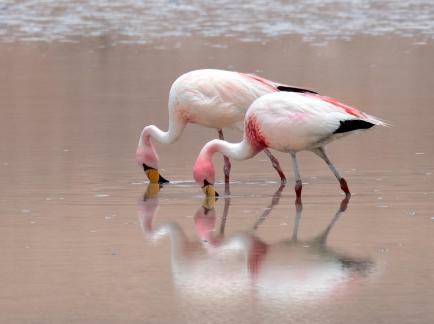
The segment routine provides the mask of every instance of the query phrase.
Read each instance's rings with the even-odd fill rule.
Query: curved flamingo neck
[[[140,137],[139,144],[140,146],[149,145],[151,144],[150,139],[151,137],[160,143],[165,144],[169,144],[173,142],[173,136],[171,136],[170,131],[165,132],[159,129],[157,126],[153,125],[149,125],[143,129]]]
[[[200,153],[200,155],[210,160],[211,160],[214,153],[219,152],[231,159],[240,160],[244,160],[249,158],[257,154],[258,152],[251,144],[244,140],[238,143],[230,143],[223,140],[219,140],[215,139],[207,143]]]
[[[202,149],[196,161],[193,171],[193,175],[195,180],[198,184],[203,185],[205,180],[212,184],[215,184],[215,170],[212,159],[214,153],[219,152],[229,158],[239,160],[244,160],[253,156],[260,151],[248,143],[248,141],[244,140],[238,143],[231,143],[221,140],[216,139],[207,143]]]
[[[169,128],[167,132],[164,132],[154,125],[150,125],[145,127],[142,131],[139,140],[138,147],[136,152],[136,156],[139,164],[145,164],[150,167],[158,169],[158,156],[155,148],[152,143],[151,138],[163,144],[170,144],[176,141],[182,133],[185,124],[181,123],[176,123],[169,119]]]

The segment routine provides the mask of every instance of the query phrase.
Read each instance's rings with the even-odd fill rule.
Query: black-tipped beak
[[[162,174],[159,174],[159,178],[158,182],[161,184],[165,184],[170,182],[170,181],[166,179],[162,176],[160,175]]]
[[[164,177],[160,175],[158,169],[153,168],[146,165],[147,164],[142,164],[143,166],[143,168],[147,176],[151,183],[157,183],[162,184],[169,183],[169,180],[165,179]]]
[[[150,169],[153,169],[145,164],[142,164],[143,168],[145,172]]]

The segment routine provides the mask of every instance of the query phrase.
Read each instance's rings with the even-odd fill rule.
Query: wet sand
[[[163,40],[151,45],[112,45],[110,38],[79,39],[77,43],[36,43],[17,42],[0,44],[0,215],[0,244],[2,248],[0,307],[1,323],[270,323],[432,323],[434,316],[432,308],[434,277],[433,245],[434,223],[434,135],[432,105],[434,101],[433,42],[418,46],[411,37],[384,36],[380,37],[356,36],[351,41],[337,40],[313,46],[298,37],[283,37],[261,42],[244,43],[231,38],[179,38],[176,44]],[[254,72],[271,79],[312,88],[388,121],[394,126],[347,137],[329,146],[330,157],[345,176],[353,193],[346,212],[338,212],[343,197],[330,170],[311,153],[300,153],[301,173],[304,181],[302,210],[294,204],[293,182],[289,156],[277,153],[290,182],[273,208],[269,209],[279,182],[264,153],[247,162],[233,162],[230,206],[224,218],[225,198],[218,201],[205,215],[201,190],[192,182],[191,167],[202,145],[217,135],[215,131],[189,125],[180,141],[170,146],[157,145],[164,177],[175,181],[157,193],[149,194],[143,171],[135,164],[134,153],[142,126],[152,123],[167,128],[167,94],[172,80],[188,70],[209,67]],[[312,241],[332,224],[326,242]],[[221,158],[215,158],[218,179],[222,180]],[[235,142],[242,135],[230,130],[226,136]]]

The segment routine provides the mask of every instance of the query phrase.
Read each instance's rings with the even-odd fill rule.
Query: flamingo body
[[[282,152],[310,150],[324,145],[338,138],[348,135],[350,131],[336,133],[342,123],[351,120],[363,121],[369,123],[373,126],[382,122],[351,107],[351,114],[349,108],[342,108],[342,104],[338,105],[331,102],[328,97],[316,95],[281,92],[265,96],[255,101],[246,115],[246,139],[252,147],[262,148],[269,147]]]
[[[341,103],[334,99],[315,94],[305,93],[275,92],[263,96],[254,101],[246,113],[245,120],[243,141],[235,144],[217,140],[211,141],[204,146],[199,155],[194,167],[193,174],[195,179],[200,185],[213,184],[215,179],[212,161],[212,155],[216,152],[220,152],[233,159],[244,160],[252,157],[265,148],[271,148],[283,152],[289,152],[293,158],[296,181],[301,193],[301,182],[295,157],[296,152],[307,150],[312,151],[325,160],[337,177],[345,193],[350,194],[345,181],[338,173],[326,155],[324,146],[332,141],[359,130],[370,128],[375,125],[386,125],[381,120]]]
[[[154,125],[146,126],[142,131],[136,153],[137,162],[146,168],[152,168],[158,170],[158,156],[151,139],[167,144],[174,143],[181,135],[184,128],[189,122],[216,129],[220,131],[224,128],[234,128],[242,131],[245,113],[252,102],[256,99],[271,92],[288,91],[299,91],[312,92],[312,91],[284,85],[252,75],[229,71],[209,69],[190,71],[179,77],[173,84],[170,90],[168,107],[169,111],[169,128],[167,132],[162,131]],[[275,168],[279,172],[280,168],[276,159],[267,152]],[[283,173],[279,173],[282,179],[284,179]],[[222,132],[220,138],[224,138]]]
[[[170,91],[169,102],[169,111],[170,115],[178,120],[187,123],[193,123],[212,128],[221,129],[229,127],[233,127],[242,130],[242,123],[245,113],[252,102],[257,98],[263,95],[277,90],[277,88],[271,88],[271,80],[269,86],[243,74],[236,72],[209,69],[192,71],[181,76],[174,83]]]

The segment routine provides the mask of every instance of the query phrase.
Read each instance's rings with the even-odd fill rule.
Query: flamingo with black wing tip
[[[195,123],[206,127],[218,129],[219,139],[223,140],[223,128],[233,127],[242,131],[245,113],[254,100],[268,93],[284,91],[310,93],[316,93],[310,90],[290,86],[267,80],[255,75],[214,69],[203,69],[189,72],[179,77],[173,84],[170,90],[168,107],[169,113],[169,127],[167,133],[153,125],[145,126],[141,133],[136,154],[137,161],[144,169],[151,183],[163,183],[170,182],[160,175],[158,169],[158,156],[151,139],[166,144],[174,143],[181,135],[187,123]],[[281,169],[278,161],[267,148],[263,148],[281,178],[281,183],[286,183],[286,179]],[[225,156],[224,163],[225,184],[229,182],[230,164],[229,159]]]
[[[295,178],[295,189],[297,197],[301,197],[302,183],[296,156],[297,152],[307,150],[311,151],[325,161],[339,182],[341,188],[346,195],[351,195],[346,181],[339,173],[326,154],[325,145],[336,139],[340,138],[356,131],[368,129],[376,125],[387,126],[384,122],[376,118],[344,104],[334,99],[316,94],[301,93],[278,92],[265,95],[254,101],[246,113],[243,140],[238,143],[231,143],[221,140],[212,140],[203,147],[194,165],[193,174],[195,180],[202,188],[206,195],[211,196],[217,195],[214,188],[215,174],[212,158],[214,153],[219,152],[230,158],[238,160],[245,160],[254,156],[262,150],[270,148],[283,152],[288,152],[292,159]]]

